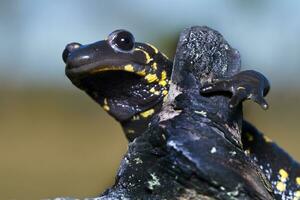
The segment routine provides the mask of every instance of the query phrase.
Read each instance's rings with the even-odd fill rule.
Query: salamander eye
[[[118,30],[116,31],[115,31],[109,35],[108,40],[111,46],[115,49],[122,52],[123,51],[129,51],[133,49],[135,44],[135,40],[133,36],[130,32],[123,30]]]

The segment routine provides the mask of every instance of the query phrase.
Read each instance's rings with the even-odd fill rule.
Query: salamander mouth
[[[135,73],[122,70],[107,70],[99,72],[90,74],[82,77],[74,83],[80,88],[90,93],[91,92],[99,96],[107,98],[114,98],[118,97],[118,99],[124,99],[128,98],[132,95],[132,91],[137,91],[142,85],[142,81],[141,83],[143,77]]]

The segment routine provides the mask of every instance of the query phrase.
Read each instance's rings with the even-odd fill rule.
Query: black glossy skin
[[[112,116],[121,123],[127,137],[130,141],[134,139],[137,133],[141,133],[147,128],[148,124],[152,117],[160,108],[164,98],[168,92],[169,79],[172,67],[172,63],[152,45],[135,42],[133,36],[128,32],[124,30],[118,30],[111,33],[106,40],[87,45],[82,45],[78,43],[72,43],[67,45],[63,53],[63,58],[66,65],[66,74],[72,82],[78,87],[83,90],[105,109]],[[123,38],[124,44],[121,43]]]
[[[219,157],[210,160],[208,155],[196,149],[200,146],[199,150],[206,148],[212,148],[210,143],[196,144],[180,150],[196,153],[195,157],[198,163],[200,154],[208,166],[213,166],[211,175],[216,178],[223,172],[237,166],[226,163],[226,169],[219,166],[219,172],[214,170],[219,164],[215,162],[210,163],[215,159],[221,160],[225,158],[224,163],[228,158],[224,154],[234,151],[238,161],[245,160],[249,168],[249,174],[255,168],[243,153],[242,148],[249,149],[251,155],[261,168],[272,184],[277,199],[288,199],[296,196],[300,185],[296,180],[299,176],[299,165],[295,162],[285,153],[275,145],[262,139],[249,141],[245,135],[252,134],[254,138],[263,138],[258,132],[245,122],[242,121],[241,104],[244,100],[249,99],[253,100],[262,106],[265,110],[269,107],[263,97],[269,92],[269,83],[263,75],[254,71],[244,71],[239,73],[239,69],[231,68],[231,74],[224,75],[216,68],[208,73],[203,69],[195,68],[194,73],[201,74],[196,87],[184,95],[180,95],[181,100],[176,106],[182,113],[173,123],[162,123],[174,132],[183,132],[191,122],[195,130],[201,129],[200,136],[206,129],[210,134],[216,131],[211,128],[216,127],[221,130],[230,143],[226,144],[218,135],[213,135],[216,146],[221,147],[214,156]],[[161,108],[166,92],[169,88],[168,80],[170,80],[172,63],[154,47],[144,43],[135,43],[135,47],[145,51],[131,49],[124,51],[116,50],[112,43],[116,31],[112,33],[107,40],[84,46],[77,43],[73,43],[67,46],[63,56],[67,65],[66,74],[75,85],[84,90],[106,110],[121,123],[127,137],[130,141],[146,132],[150,122],[155,123]],[[283,183],[287,185],[284,191],[277,191],[278,179],[280,169],[285,169],[289,175]],[[187,140],[190,146],[193,142],[183,135],[173,140],[182,143]],[[247,183],[249,187],[259,190],[254,183],[264,184],[259,180],[253,180]],[[157,76],[158,81],[149,82],[145,77],[149,74]],[[133,66],[133,71],[118,75],[117,73],[126,71],[125,66],[129,64]],[[121,77],[123,85],[113,86],[112,82]],[[189,87],[192,79],[185,77],[188,81],[179,83]],[[161,93],[156,95],[149,90],[153,88]],[[161,71],[166,71],[166,78],[162,78]],[[206,118],[219,123],[207,123]],[[238,65],[234,59],[229,65]],[[243,123],[243,133],[241,138],[240,130]],[[268,174],[266,170],[273,171],[272,176]],[[199,89],[204,98],[199,98]],[[146,53],[150,58],[150,62],[147,62]],[[132,73],[137,76],[130,76],[126,73]],[[125,93],[117,94],[126,88]],[[152,69],[155,62],[157,70]],[[219,99],[219,95],[224,95],[224,98]],[[149,163],[154,158],[148,157]],[[139,73],[145,69],[145,74]],[[180,126],[184,130],[178,131]],[[165,80],[167,84],[160,83]],[[242,178],[233,174],[238,179]]]
[[[266,176],[270,182],[273,188],[276,199],[289,199],[296,200],[300,199],[300,164],[296,161],[287,153],[269,138],[258,131],[257,129],[247,122],[243,122],[243,137],[242,139],[244,147],[246,151],[259,166]]]

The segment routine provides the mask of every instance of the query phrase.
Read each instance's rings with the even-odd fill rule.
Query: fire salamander
[[[173,63],[162,53],[155,47],[149,44],[136,42],[132,34],[125,30],[116,30],[109,35],[106,40],[99,41],[92,44],[84,45],[77,43],[71,43],[67,45],[63,53],[63,59],[66,64],[66,74],[75,86],[83,90],[114,118],[121,123],[124,132],[128,140],[132,141],[147,129],[152,118],[158,114],[168,94]],[[260,167],[271,184],[276,199],[291,200],[300,200],[300,165],[279,147],[248,123],[243,120],[242,140],[238,141],[246,152]],[[260,73],[253,71],[243,71],[225,80],[215,80],[210,84],[203,87],[200,92],[204,94],[210,94],[231,93],[232,96],[229,104],[232,109],[238,106],[245,100],[249,99],[253,100],[262,106],[262,108],[267,109],[268,105],[263,97],[269,92],[269,84],[266,78]],[[208,113],[201,113],[199,114],[205,115]]]

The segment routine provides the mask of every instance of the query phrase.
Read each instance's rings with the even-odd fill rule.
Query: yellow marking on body
[[[160,91],[155,90],[155,88],[153,86],[149,91],[154,94],[156,95],[160,95]]]
[[[145,43],[152,48],[154,51],[156,55],[158,52],[159,52],[157,48],[154,46],[148,43]]]
[[[263,136],[265,141],[268,142],[272,142],[272,140],[267,136],[265,135]]]
[[[160,91],[155,91],[154,94],[158,96],[159,94],[160,96]]]
[[[139,71],[135,72],[139,75],[144,76],[146,75],[146,72],[144,68],[142,71]]]
[[[156,71],[157,69],[157,63],[155,62],[153,62],[152,66],[151,64],[152,68],[154,68]]]
[[[296,180],[297,185],[299,185],[300,187],[300,177],[297,177]]]
[[[128,129],[127,132],[133,134],[131,133],[135,133],[135,131],[131,129]]]
[[[107,98],[104,98],[103,104],[104,102],[103,108],[105,111],[109,111],[110,109],[110,107],[108,105]]]
[[[284,182],[287,180],[288,176],[288,174],[284,169],[280,169],[279,171],[280,177],[281,175],[280,179],[283,183]]]
[[[276,188],[277,190],[281,192],[284,192],[286,189],[286,184],[280,181],[278,183],[277,181]]]
[[[109,111],[110,109],[111,108],[107,105],[103,105],[103,109],[106,111]]]
[[[241,86],[236,89],[238,90],[246,90],[244,89],[246,88]]]
[[[104,98],[104,104],[107,105],[108,104],[107,99],[108,98]]]
[[[152,93],[154,93],[156,91],[154,87],[152,87],[149,91]]]
[[[253,141],[254,139],[253,135],[251,133],[247,132],[246,134],[248,141]]]
[[[292,200],[299,200],[300,198],[300,190],[299,190],[295,192],[294,195],[294,199]]]
[[[136,121],[141,119],[140,118],[139,115],[135,115],[132,117],[132,121]]]
[[[154,109],[151,109],[147,110],[139,114],[144,118],[147,118],[152,115],[154,114],[155,110]]]
[[[168,91],[167,90],[163,90],[162,93],[163,95],[167,95],[168,93]]]
[[[161,73],[161,80],[165,80],[167,77],[167,73],[164,69]]]
[[[167,85],[167,82],[165,80],[161,80],[160,82],[159,80],[159,85],[163,86],[163,87]]]
[[[144,50],[139,48],[135,48],[135,51],[140,51],[144,53],[146,61],[146,65],[147,64],[154,59],[150,57],[149,53]]]
[[[151,83],[158,80],[158,78],[156,74],[149,74],[145,76],[145,79],[149,82],[147,83]]]
[[[125,71],[132,72],[134,72],[134,67],[130,64],[128,64],[124,66]]]

